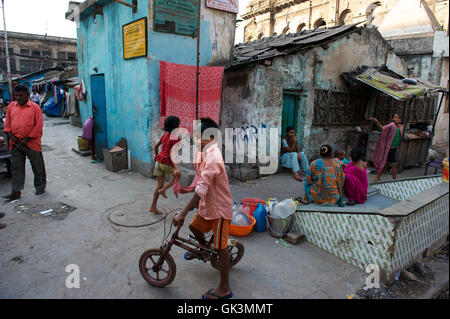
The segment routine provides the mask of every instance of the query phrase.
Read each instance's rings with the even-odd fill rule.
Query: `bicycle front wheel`
[[[168,253],[162,257],[162,249],[147,249],[141,256],[139,260],[139,269],[141,274],[146,281],[151,285],[157,287],[163,287],[171,283],[175,277],[176,273],[176,265],[174,260],[172,256]],[[161,257],[164,258],[161,267],[157,268],[156,265]]]

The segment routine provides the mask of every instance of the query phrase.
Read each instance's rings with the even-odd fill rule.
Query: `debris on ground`
[[[390,284],[386,284],[380,283],[380,288],[369,288],[366,286],[356,291],[357,298],[362,299],[409,299],[414,298],[423,294],[435,285],[435,277],[433,271],[426,264],[433,262],[433,258],[437,258],[448,259],[449,244],[447,239],[447,243],[427,259],[422,262],[418,262],[414,264],[406,269],[400,269],[396,274],[394,282]],[[440,299],[448,299],[449,297],[448,287],[445,288],[437,298]]]
[[[25,261],[24,257],[22,256],[16,256],[12,258],[11,257],[11,261],[14,261],[19,263],[20,264],[24,263]]]
[[[14,207],[16,213],[26,213],[26,215],[33,217],[42,216],[46,218],[52,217],[54,219],[61,220],[65,219],[68,215],[70,213],[77,209],[77,208],[69,205],[62,202],[55,202],[57,203],[37,204],[32,205],[30,204],[25,204]]]

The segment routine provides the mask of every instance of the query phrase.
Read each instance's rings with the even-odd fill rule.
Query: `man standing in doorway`
[[[9,104],[7,111],[4,131],[10,138],[10,142],[9,149],[12,154],[12,193],[1,197],[11,200],[18,199],[21,197],[21,191],[24,187],[25,179],[25,161],[27,157],[31,164],[34,175],[34,180],[35,194],[38,195],[45,193],[46,183],[46,174],[44,160],[42,154],[42,149],[41,140],[43,129],[43,122],[42,113],[40,107],[29,99],[29,92],[26,86],[18,85],[14,87],[15,101]]]

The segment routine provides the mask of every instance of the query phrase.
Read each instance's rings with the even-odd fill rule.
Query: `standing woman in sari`
[[[357,203],[362,204],[367,201],[368,180],[367,175],[367,164],[362,159],[362,155],[363,153],[361,148],[353,148],[350,154],[352,161],[344,170],[345,174],[344,192],[348,199],[347,205],[353,205]]]
[[[332,157],[332,149],[330,145],[323,145],[320,149],[321,158],[312,162],[306,174],[304,185],[305,196],[305,200],[301,200],[302,203],[306,203],[313,202],[317,204],[328,205],[334,205],[343,206],[342,199],[345,176],[341,164],[337,159]]]

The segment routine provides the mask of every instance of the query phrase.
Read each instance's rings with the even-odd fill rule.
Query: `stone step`
[[[240,168],[236,168],[232,169],[232,174],[231,172],[232,177],[239,180],[244,182],[248,180],[251,180],[259,178],[259,170],[255,168],[242,167]]]

